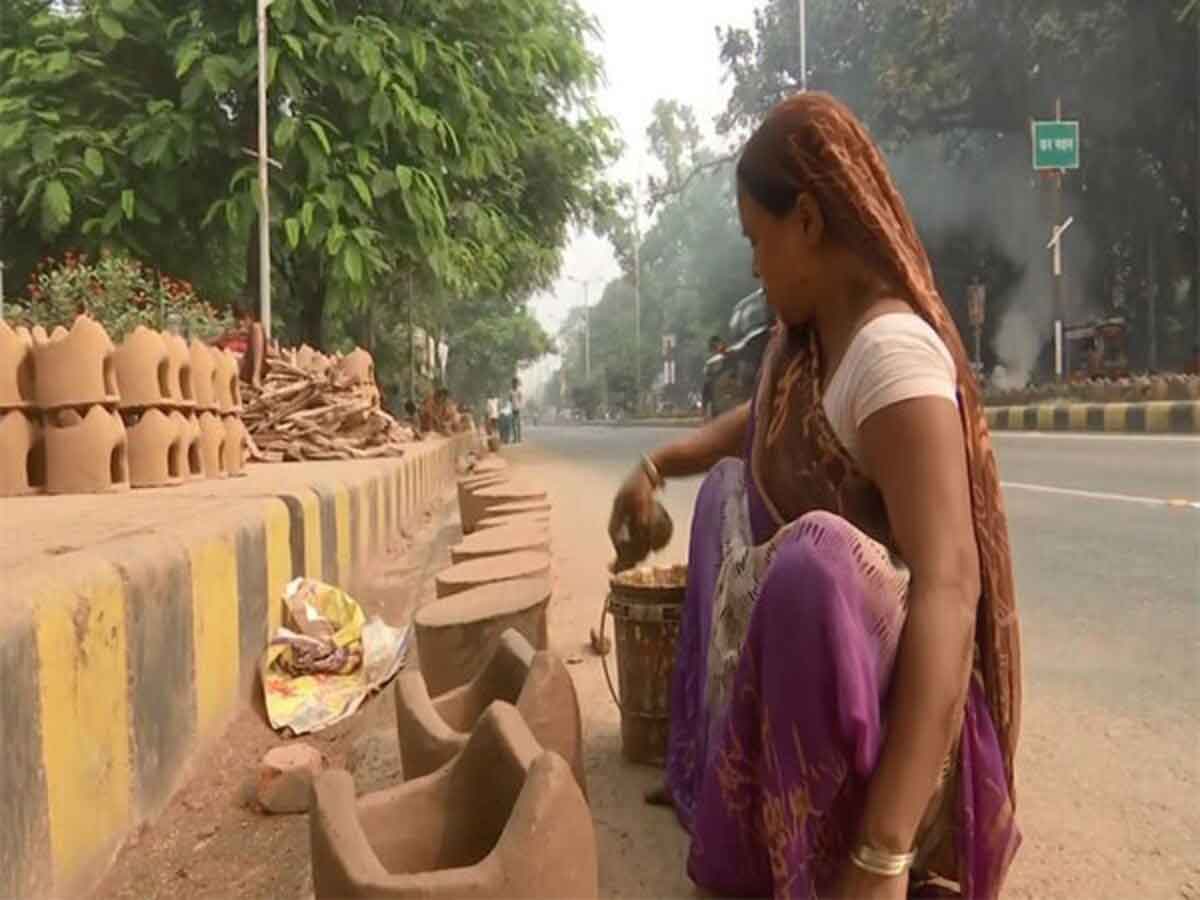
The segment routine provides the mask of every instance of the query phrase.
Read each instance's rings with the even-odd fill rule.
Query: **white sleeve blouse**
[[[874,318],[857,332],[827,387],[823,399],[824,410],[839,440],[857,462],[861,462],[857,429],[875,412],[906,400],[924,397],[940,397],[957,404],[957,380],[955,367],[948,348],[931,326],[914,313],[891,313]]]

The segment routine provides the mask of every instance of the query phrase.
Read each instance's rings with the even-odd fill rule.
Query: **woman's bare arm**
[[[749,420],[750,407],[748,401],[678,440],[657,450],[648,455],[663,479],[684,477],[705,472],[724,457],[738,454],[743,445]],[[639,464],[624,482],[615,497],[609,524],[609,533],[615,543],[626,525],[631,522],[638,527],[646,528],[650,525],[655,487],[644,467]]]
[[[974,533],[965,449],[958,410],[944,399],[928,397],[910,400],[882,409],[862,423],[859,438],[868,472],[883,494],[897,547],[911,571],[908,611],[890,691],[885,744],[869,789],[860,835],[863,841],[880,850],[902,853],[912,849],[924,813],[937,786],[941,768],[961,724],[972,661],[976,611],[980,590],[979,555]]]
[[[741,452],[746,437],[751,405],[747,402],[727,412],[681,439],[656,450],[650,456],[663,478],[677,478],[703,473],[725,457],[734,456]]]

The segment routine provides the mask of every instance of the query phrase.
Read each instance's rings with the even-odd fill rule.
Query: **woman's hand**
[[[837,882],[834,892],[828,900],[905,900],[910,876],[906,873],[899,876],[882,877],[867,872],[847,860]]]
[[[643,534],[648,532],[651,524],[654,494],[654,487],[644,467],[639,464],[633,470],[619,489],[613,503],[609,526],[609,535],[615,546],[629,541],[631,534],[638,533]]]

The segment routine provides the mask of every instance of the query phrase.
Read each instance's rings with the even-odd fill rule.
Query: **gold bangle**
[[[856,866],[866,872],[882,877],[896,877],[904,874],[910,870],[916,856],[915,852],[896,854],[879,850],[864,844],[857,847],[851,854],[851,862]]]
[[[665,481],[662,476],[658,468],[648,455],[641,456],[641,465],[644,472],[647,476],[655,489],[660,489],[665,485]]]

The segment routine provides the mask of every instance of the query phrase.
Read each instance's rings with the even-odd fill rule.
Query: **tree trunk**
[[[301,337],[303,341],[318,350],[323,350],[323,335],[324,315],[327,292],[326,285],[323,279],[316,279],[303,297],[300,325]]]
[[[1157,273],[1156,239],[1153,229],[1148,232],[1147,261],[1147,336],[1148,340],[1147,359],[1147,368],[1152,373],[1158,370],[1158,337],[1157,304],[1159,288]]]

